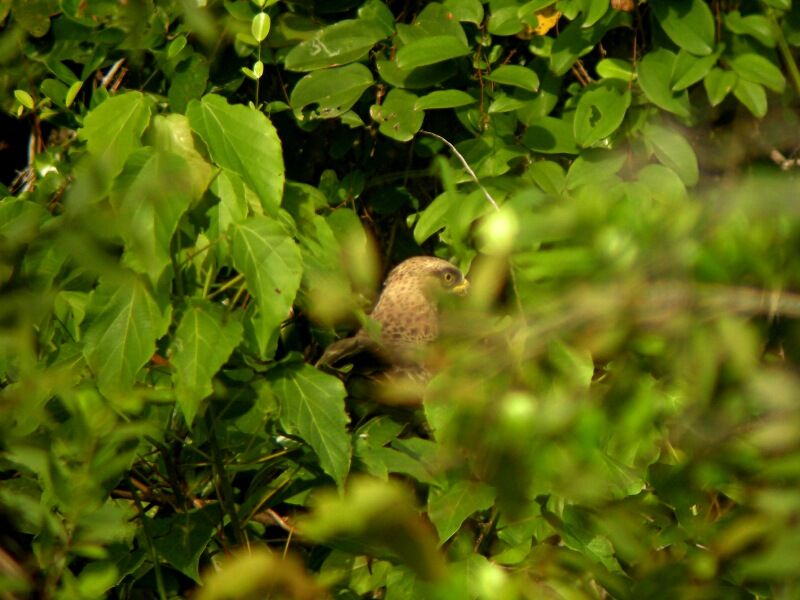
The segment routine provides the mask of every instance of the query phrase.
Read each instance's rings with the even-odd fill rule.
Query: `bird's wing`
[[[356,335],[336,341],[327,348],[315,365],[318,368],[332,368],[345,359],[353,357],[359,354],[366,353],[371,354],[384,361],[387,360],[383,348],[365,332],[359,331]]]

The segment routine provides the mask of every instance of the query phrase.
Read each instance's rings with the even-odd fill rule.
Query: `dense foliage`
[[[83,598],[256,598],[796,598],[800,593],[797,555],[800,550],[800,295],[800,211],[797,200],[800,4],[789,0],[448,0],[437,2],[223,0],[0,0],[0,103],[31,134],[21,141],[5,138],[6,154],[19,168],[0,185],[0,591],[2,597]],[[407,256],[426,253],[448,258],[470,274],[472,295],[444,307],[443,338],[429,357],[439,367],[418,411],[352,399],[339,378],[311,366],[327,344],[363,324],[385,270]]]

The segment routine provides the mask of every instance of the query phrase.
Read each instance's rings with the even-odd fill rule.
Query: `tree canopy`
[[[16,598],[285,598],[289,599],[794,598],[800,593],[796,556],[800,547],[800,276],[798,186],[800,4],[787,0],[445,0],[441,2],[224,0],[0,0],[0,91],[4,166],[0,203],[0,595]],[[428,355],[436,370],[418,410],[390,407],[350,396],[341,378],[312,366],[327,345],[363,325],[388,268],[419,253],[443,257],[470,276],[471,294],[442,306],[442,337]]]

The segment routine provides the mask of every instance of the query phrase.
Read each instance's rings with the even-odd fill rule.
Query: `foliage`
[[[434,2],[225,0],[202,2],[1,0],[0,97],[4,109],[31,126],[29,165],[0,188],[0,592],[19,598],[179,597],[199,588],[200,598],[541,598],[792,598],[800,593],[795,557],[800,543],[800,410],[797,403],[800,214],[796,208],[800,6],[790,0],[613,0],[449,0]],[[417,412],[351,399],[340,379],[311,366],[327,343],[364,323],[381,274],[404,257],[424,252],[446,257],[470,273],[473,294],[443,310],[443,340],[430,354],[439,368]]]

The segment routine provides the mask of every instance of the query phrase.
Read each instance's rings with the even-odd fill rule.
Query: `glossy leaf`
[[[473,104],[478,101],[473,96],[465,92],[458,90],[437,90],[418,99],[415,103],[414,109],[419,110],[423,110],[453,108]]]
[[[311,117],[328,118],[337,117],[351,108],[361,96],[366,89],[374,83],[371,72],[364,66],[360,64],[353,64],[348,66],[315,71],[301,78],[293,88],[290,98],[290,104],[296,115],[302,115],[303,111],[310,105],[316,105]]]
[[[502,65],[485,78],[491,81],[516,87],[529,91],[536,91],[539,87],[539,78],[535,71],[528,68],[516,65]]]
[[[738,78],[735,72],[713,67],[704,80],[704,86],[706,90],[710,104],[714,106],[718,105],[733,89],[736,84]]]
[[[287,432],[300,437],[313,449],[323,470],[341,487],[349,471],[351,456],[350,437],[345,429],[348,421],[344,403],[346,392],[343,385],[336,377],[322,372],[306,364],[289,363],[270,370],[267,375],[267,379],[280,404],[280,422]]]
[[[746,80],[740,77],[737,80],[733,88],[733,92],[736,98],[743,104],[744,104],[753,115],[760,118],[766,115],[768,107],[766,92],[763,86],[758,83]]]
[[[357,61],[366,55],[369,50],[378,42],[388,36],[386,32],[377,22],[367,19],[354,19],[341,21],[323,28],[312,37],[294,47],[287,55],[285,59],[285,68],[294,71],[311,71],[328,67],[342,65]]]
[[[372,105],[370,112],[372,117],[379,125],[380,132],[388,137],[401,141],[409,141],[421,127],[424,117],[424,111],[416,109],[417,96],[408,92],[398,89],[391,90],[382,105]]]
[[[641,88],[649,100],[657,106],[682,117],[689,117],[689,103],[687,91],[673,91],[670,85],[670,81],[676,59],[676,55],[667,50],[659,49],[650,52],[643,58],[638,67],[638,81]]]
[[[610,81],[600,83],[586,89],[579,100],[575,113],[573,126],[575,139],[578,144],[584,147],[591,146],[616,131],[622,123],[626,112],[631,102],[631,96],[626,84]]]
[[[732,57],[729,62],[734,72],[738,74],[740,78],[755,83],[760,84],[778,93],[782,92],[785,87],[785,79],[782,73],[778,67],[768,59],[761,55],[753,53],[743,53]]]
[[[469,47],[456,37],[447,35],[439,35],[421,38],[413,41],[398,50],[396,57],[397,67],[402,70],[409,70],[441,62],[466,55],[470,53]]]
[[[712,53],[714,42],[714,19],[710,7],[702,0],[652,0],[651,4],[655,16],[661,26],[670,38],[680,47],[694,54],[703,56]]]
[[[495,497],[494,490],[489,486],[479,483],[474,483],[463,480],[443,489],[437,488],[431,488],[428,497],[428,513],[439,535],[440,542],[444,543],[456,533],[466,519],[478,511],[487,509],[492,506]]]

